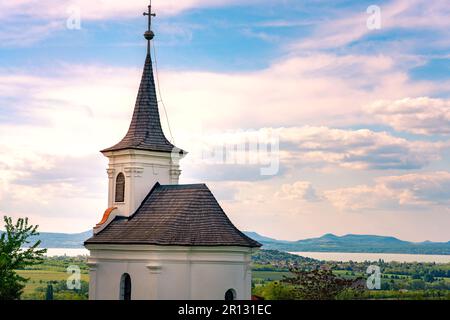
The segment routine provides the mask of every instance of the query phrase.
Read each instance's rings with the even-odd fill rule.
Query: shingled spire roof
[[[117,144],[109,148],[101,151],[104,152],[128,149],[133,149],[166,152],[172,152],[175,146],[168,141],[163,132],[161,125],[154,79],[151,57],[148,51],[140,85],[133,115],[129,129],[124,138]]]

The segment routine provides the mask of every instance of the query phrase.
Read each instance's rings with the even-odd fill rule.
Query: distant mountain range
[[[36,240],[41,240],[41,244],[40,247],[47,248],[82,248],[84,241],[88,239],[92,235],[92,231],[86,231],[86,232],[74,234],[58,233],[49,233],[43,232],[38,236],[32,238],[30,242]],[[0,231],[0,235],[4,232]]]
[[[295,241],[283,241],[262,236],[254,232],[246,232],[247,235],[263,244],[263,249],[272,249],[291,252],[343,252],[366,253],[395,253],[418,254],[433,254],[450,255],[450,242],[432,242],[428,241],[422,242],[410,242],[401,240],[394,237],[379,236],[373,235],[358,235],[350,234],[342,236],[337,236],[333,234],[327,234],[318,238],[313,238]]]
[[[419,254],[435,254],[450,255],[450,242],[432,242],[428,241],[416,243],[400,240],[394,237],[390,237],[370,235],[357,235],[351,234],[342,236],[338,236],[331,234],[326,234],[322,237],[293,241],[279,240],[263,236],[254,232],[243,232],[248,236],[263,244],[263,249],[271,249],[290,252],[343,252],[366,253],[396,253]],[[92,235],[92,231],[86,231],[86,232],[74,234],[56,233],[50,233],[42,232],[38,237],[42,242],[41,247],[50,248],[82,248],[84,241]]]

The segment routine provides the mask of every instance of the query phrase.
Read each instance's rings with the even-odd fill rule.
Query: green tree
[[[427,282],[434,282],[435,280],[435,279],[432,274],[429,273],[424,276],[424,281]]]
[[[283,282],[294,286],[295,299],[314,300],[333,300],[339,298],[339,295],[344,292],[352,292],[352,296],[355,297],[362,293],[364,287],[363,282],[364,282],[361,278],[353,279],[346,279],[338,277],[333,274],[332,270],[320,269],[309,271],[294,269],[289,270],[294,274],[294,277],[286,278],[282,280]]]
[[[25,283],[28,279],[22,277],[17,274],[15,270],[24,268],[32,265],[42,263],[46,249],[39,249],[40,239],[33,244],[31,238],[40,234],[37,231],[38,226],[28,225],[28,218],[19,218],[15,224],[10,217],[4,217],[5,228],[5,232],[1,233],[0,240],[0,300],[19,300],[22,293]]]
[[[46,300],[51,300],[55,299],[53,297],[53,288],[52,284],[48,284],[46,291]]]
[[[277,282],[271,282],[263,286],[258,287],[254,289],[254,295],[262,297],[267,300],[291,300],[295,299],[295,292],[293,287]]]
[[[410,289],[413,290],[424,290],[426,286],[425,282],[422,280],[412,280],[410,284]]]

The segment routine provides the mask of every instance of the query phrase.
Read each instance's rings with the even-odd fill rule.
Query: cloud
[[[442,172],[421,173],[405,174],[407,175],[380,177],[375,180],[375,184],[370,186],[366,185],[325,191],[324,195],[333,205],[341,210],[380,210],[390,208],[406,207],[411,209],[416,208],[427,208],[433,206],[438,206],[445,210],[449,210],[450,200],[450,172],[440,171]]]
[[[342,126],[372,122],[371,117],[362,110],[364,106],[381,97],[388,99],[400,99],[406,96],[427,95],[441,89],[443,85],[425,81],[410,81],[407,73],[398,68],[392,58],[384,55],[371,56],[322,54],[284,57],[267,68],[256,72],[219,73],[192,71],[167,71],[159,74],[166,104],[170,107],[172,122],[179,123],[189,118],[208,126],[220,129],[231,129],[269,127],[275,124],[279,126],[320,125]],[[195,101],[195,105],[188,109],[185,101]],[[196,109],[195,118],[192,114],[192,107]],[[196,79],[189,82],[185,79]]]
[[[278,197],[282,200],[288,199],[293,200],[316,201],[320,200],[320,197],[318,196],[316,191],[310,182],[306,181],[297,181],[292,184],[283,184],[281,187],[281,191],[276,193],[276,197]]]
[[[8,47],[13,46],[18,47],[28,46],[36,43],[46,38],[55,32],[59,31],[64,29],[64,25],[56,21],[51,21],[49,22],[40,22],[36,23],[34,22],[31,24],[27,23],[26,33],[24,30],[23,24],[19,23],[15,24],[5,24],[0,31],[0,47]]]
[[[257,183],[250,181],[215,181],[210,183],[213,190],[218,192],[219,195],[225,195],[224,200],[238,203],[257,204],[272,203],[274,204],[282,202],[297,203],[301,202],[304,203],[314,203],[322,200],[320,195],[318,195],[311,182],[307,181],[295,181],[291,183],[274,183],[272,180],[265,184],[257,182]]]
[[[3,1],[0,5],[0,17],[4,18],[8,18],[20,16],[27,16],[39,19],[67,19],[70,15],[70,8],[79,8],[81,13],[81,18],[88,20],[117,19],[126,19],[138,17],[147,8],[149,1],[143,0],[130,0],[126,1],[116,0],[41,0],[37,6],[35,0],[20,0],[18,1]],[[162,0],[153,0],[153,8],[158,14],[165,15],[174,15],[189,9],[213,7],[256,3],[256,0]]]
[[[2,102],[0,122],[0,195],[0,211],[4,214],[15,216],[28,216],[43,226],[44,230],[55,230],[71,232],[86,230],[96,223],[106,203],[107,181],[105,173],[106,161],[97,151],[113,144],[123,136],[129,123],[116,120],[130,117],[138,84],[133,88],[129,88],[127,82],[111,76],[114,72],[106,67],[99,69],[90,67],[64,66],[59,65],[61,71],[54,73],[49,69],[47,77],[8,71],[0,72],[0,98]],[[130,74],[139,78],[139,70],[116,69],[123,76]]]
[[[413,241],[423,241],[429,239],[436,241],[448,241],[448,227],[450,220],[448,205],[424,204],[408,203],[399,204],[404,189],[413,190],[432,190],[441,199],[449,199],[446,178],[439,182],[439,178],[429,178],[442,186],[444,193],[440,194],[431,182],[420,186],[420,178],[401,176],[394,176],[393,180],[398,181],[415,180],[415,183],[409,182],[404,186],[396,186],[386,181],[387,188],[377,187],[378,181],[372,185],[366,185],[367,189],[354,187],[342,188],[341,197],[330,200],[331,194],[326,192],[339,190],[338,186],[333,189],[332,185],[352,185],[356,175],[350,176],[340,175],[342,170],[338,173],[308,174],[304,171],[282,178],[278,177],[265,183],[232,181],[208,183],[214,194],[219,196],[220,203],[231,220],[242,230],[253,230],[262,234],[281,239],[297,240],[304,238],[320,236],[329,232],[342,235],[347,233],[387,235]],[[320,201],[306,201],[294,195],[280,198],[283,185],[289,185],[288,190],[298,182],[300,186],[312,185]],[[439,177],[439,172],[422,173],[422,176]],[[361,191],[359,195],[352,195],[353,189]],[[417,197],[432,199],[436,197],[422,195]],[[386,189],[392,189],[392,194],[386,193]],[[355,179],[360,181],[362,174]],[[342,203],[341,209],[336,206]],[[220,197],[225,193],[226,197]]]
[[[410,83],[406,75],[393,70],[393,62],[389,57],[337,56],[328,54],[300,57],[292,57],[275,63],[269,68],[256,72],[222,73],[187,71],[160,70],[161,86],[174,134],[180,141],[184,135],[203,134],[212,130],[219,131],[282,126],[286,127],[319,126],[331,127],[357,125],[372,120],[361,108],[380,96],[395,100],[407,96],[432,92],[440,87],[427,82]],[[42,143],[38,146],[41,151],[66,154],[75,150],[84,154],[95,151],[120,139],[128,127],[141,72],[140,68],[125,68],[96,65],[68,65],[55,63],[55,67],[46,69],[44,75],[38,74],[38,69],[31,73],[16,69],[0,69],[0,96],[2,112],[0,131],[8,138],[10,144],[36,149],[36,145],[29,142],[29,135]]]
[[[3,24],[0,34],[0,46],[4,47],[15,46],[28,46],[38,42],[61,30],[67,29],[67,25],[75,20],[80,21],[82,28],[85,21],[123,20],[136,18],[140,17],[147,8],[149,1],[143,0],[130,0],[126,1],[116,0],[40,0],[38,6],[35,0],[18,0],[14,1],[1,1],[0,6],[0,18]],[[153,0],[153,10],[157,12],[157,16],[173,16],[190,9],[209,8],[257,3],[257,0],[246,0],[242,1],[234,0]],[[191,37],[187,27],[183,30],[174,26],[166,26],[162,27],[171,32],[172,38],[174,32],[178,33],[178,37]],[[177,39],[168,41],[172,42]]]
[[[50,156],[46,157],[32,153],[28,153],[21,159],[17,153],[8,155],[13,161],[4,162],[4,154],[0,155],[0,216],[8,216],[16,218],[23,217],[28,217],[31,223],[40,225],[39,231],[68,232],[74,233],[89,230],[97,223],[106,207],[107,180],[105,171],[106,165],[97,166],[101,155],[97,159],[81,157],[70,159],[60,159]]]
[[[298,128],[285,128],[277,129],[281,143],[281,156],[284,161],[316,167],[331,166],[362,170],[389,170],[394,169],[403,170],[416,169],[424,167],[433,161],[440,159],[440,151],[447,147],[447,143],[439,143],[416,141],[411,141],[393,136],[386,132],[375,132],[367,129],[353,130],[336,129],[325,127],[316,127],[307,126]]]
[[[80,228],[87,229],[93,225],[100,215],[106,199],[107,183],[105,171],[106,163],[102,161],[101,156],[73,157],[60,157],[41,154],[33,151],[10,148],[0,144],[3,151],[0,157],[0,214],[17,217],[30,217],[33,223],[44,224],[44,228],[54,228],[58,226],[59,231],[78,232]]]
[[[381,30],[371,30],[367,28],[367,20],[370,16],[366,11],[367,7],[355,6],[358,10],[352,9],[344,9],[338,14],[336,18],[324,23],[319,24],[315,31],[306,39],[299,40],[290,45],[292,49],[311,50],[338,48],[349,45],[371,34],[377,34],[396,29],[403,29],[418,30],[422,29],[446,32],[450,24],[448,17],[450,10],[448,6],[441,1],[402,0],[396,0],[379,6],[381,10]]]
[[[375,102],[366,109],[368,113],[373,115],[375,118],[399,131],[404,131],[416,134],[427,135],[432,135],[439,134],[446,135],[450,134],[450,100],[436,99],[425,97],[407,98],[393,101],[381,100]]]
[[[244,72],[218,72],[166,70],[160,69],[159,79],[172,126],[175,130],[189,126],[189,130],[197,128],[224,130],[232,130],[282,126],[290,127],[303,125],[339,127],[373,123],[372,117],[362,108],[381,97],[388,100],[397,100],[409,96],[431,95],[445,87],[446,83],[434,83],[430,81],[411,81],[406,71],[399,69],[394,59],[384,55],[337,55],[329,53],[282,57],[263,70]],[[103,119],[125,127],[128,120],[124,115],[130,114],[138,83],[140,70],[96,65],[58,66],[54,70],[48,69],[45,76],[38,76],[16,70],[0,70],[0,99],[16,99],[15,107],[21,108],[30,103],[40,105],[33,110],[54,105],[54,114],[62,114],[60,104],[92,111],[98,124],[106,125]],[[87,84],[85,79],[89,79],[96,86]],[[4,106],[11,109],[9,100]],[[37,116],[47,112],[36,112]],[[23,90],[25,85],[30,91]]]
[[[253,131],[273,131],[280,136],[280,175],[261,181],[258,170],[244,166],[239,167],[215,167],[211,181],[229,177],[230,183],[260,180],[261,193],[253,187],[237,193],[233,206],[242,199],[241,210],[251,210],[253,201],[264,207],[266,194],[281,191],[266,184],[287,174],[286,166],[293,170],[290,174],[298,174],[298,169],[348,168],[354,170],[402,169],[424,167],[439,157],[442,146],[438,143],[410,141],[370,130],[332,129],[337,126],[365,123],[371,117],[361,111],[361,107],[381,96],[394,100],[407,96],[433,92],[439,86],[425,82],[411,83],[406,74],[395,69],[393,60],[389,57],[337,56],[329,54],[285,58],[260,71],[252,72],[222,73],[195,71],[160,70],[160,79],[173,133],[178,146],[188,151],[194,150],[193,144],[199,141],[188,139],[194,134],[204,137],[213,133],[252,128],[266,128]],[[74,176],[63,175],[65,168],[75,166],[77,160],[63,160],[74,155],[83,159],[103,158],[97,151],[114,144],[122,138],[128,127],[140,78],[141,68],[122,68],[99,65],[70,65],[55,63],[53,69],[26,71],[12,68],[0,69],[0,97],[2,110],[0,120],[0,145],[8,156],[1,169],[8,182],[2,182],[1,196],[9,206],[1,209],[6,214],[33,216],[44,222],[46,229],[79,231],[74,226],[86,228],[96,223],[105,203],[106,183],[102,177],[83,178],[87,173],[74,171]],[[285,190],[288,197],[313,198],[307,186],[298,185]],[[39,185],[48,195],[38,202]],[[189,178],[196,181],[203,176],[200,169]],[[31,196],[21,204],[17,200],[27,191]],[[280,209],[295,215],[299,209],[289,210],[284,203]],[[324,201],[305,201],[308,205],[315,206]],[[66,222],[56,217],[62,212],[66,212]],[[58,189],[75,196],[64,198]],[[80,162],[85,166],[91,166],[92,161]],[[101,176],[105,172],[96,164]],[[224,191],[225,197],[230,197],[230,192]],[[283,203],[299,201],[285,199]],[[266,216],[269,220],[270,213],[267,208]],[[281,183],[293,185],[295,181]],[[192,152],[185,161],[194,156]]]
[[[273,178],[286,176],[303,169],[319,172],[342,170],[341,169],[379,172],[389,170],[399,170],[404,171],[423,168],[441,159],[442,153],[450,147],[447,142],[412,141],[394,136],[386,132],[378,132],[366,129],[357,130],[322,127],[305,126],[301,127],[264,128],[257,130],[220,133],[203,132],[196,135],[185,134],[181,142],[190,153],[183,162],[188,179],[200,178],[207,181],[258,181],[262,183]],[[318,198],[311,186],[301,181],[293,185],[284,185],[279,197],[287,198],[304,195],[304,198]],[[267,168],[275,168],[269,175],[263,174]]]

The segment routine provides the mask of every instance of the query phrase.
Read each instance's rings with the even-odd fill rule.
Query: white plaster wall
[[[121,150],[123,151],[105,152],[105,156],[109,158],[109,163],[107,171],[109,180],[108,195],[108,208],[113,207],[117,207],[116,214],[126,216],[132,215],[148,194],[157,181],[161,184],[178,184],[180,172],[178,159],[169,153],[144,151],[138,150]],[[116,179],[120,172],[125,175],[125,195],[124,202],[115,202],[115,185]]]
[[[237,298],[241,300],[250,299],[251,295],[251,248],[231,247],[175,247],[130,245],[126,246],[108,245],[87,245],[91,253],[89,260],[91,268],[90,277],[90,299],[101,300],[119,300],[121,276],[125,273],[130,274],[132,283],[132,299],[139,300],[166,300],[179,299],[183,300],[200,299],[224,300],[225,292],[229,289],[235,289]]]
[[[140,272],[143,268],[145,271],[145,265],[138,262],[129,262],[125,261],[121,262],[115,261],[103,261],[102,263],[98,264],[94,273],[94,275],[91,271],[90,275],[94,280],[90,289],[90,298],[96,300],[119,300],[120,294],[120,282],[121,276],[125,273],[130,274],[132,283],[132,299],[151,299],[151,292],[148,292],[146,284],[151,282],[150,272]]]

